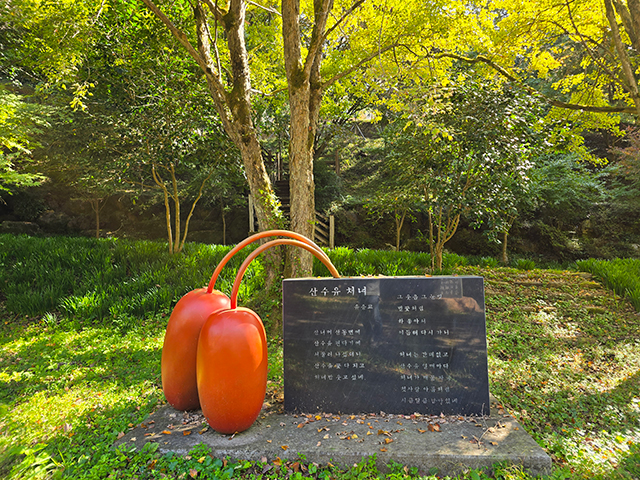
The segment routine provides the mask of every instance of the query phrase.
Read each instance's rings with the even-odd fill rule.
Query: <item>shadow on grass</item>
[[[8,438],[5,432],[5,449],[0,448],[0,478],[13,478],[50,477],[55,470],[63,471],[66,478],[106,478],[113,474],[119,479],[118,471],[127,469],[133,472],[145,467],[149,461],[148,455],[136,453],[133,448],[127,446],[117,449],[113,447],[119,432],[126,432],[130,427],[143,421],[156,405],[158,399],[152,396],[145,399],[133,399],[123,398],[112,407],[98,410],[89,410],[84,414],[76,416],[68,431],[56,429],[53,434],[34,443],[31,439],[15,435]]]
[[[161,343],[157,338],[148,340],[147,344],[132,335],[121,334],[113,329],[97,328],[81,331],[56,329],[55,333],[45,328],[37,339],[23,338],[16,338],[12,341],[5,341],[2,345],[3,354],[0,358],[0,370],[5,376],[0,394],[0,401],[9,404],[18,404],[41,392],[53,395],[58,391],[73,388],[82,384],[112,383],[120,387],[127,387],[143,379],[151,380],[160,386],[160,369]],[[158,329],[154,334],[159,338],[162,334],[162,330]],[[36,331],[28,329],[23,334]]]

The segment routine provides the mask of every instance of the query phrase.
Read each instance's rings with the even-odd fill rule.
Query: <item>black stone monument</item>
[[[432,277],[368,277],[301,279],[288,279],[283,282],[284,366],[285,412],[379,413],[489,415],[489,400],[484,294],[483,278],[479,277],[436,276]]]

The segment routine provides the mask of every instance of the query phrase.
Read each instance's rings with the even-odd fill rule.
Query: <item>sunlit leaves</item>
[[[37,184],[43,180],[42,176],[37,174],[21,172],[16,168],[16,164],[30,159],[31,149],[36,145],[35,136],[48,126],[55,112],[53,108],[30,102],[26,97],[12,93],[0,86],[0,191],[9,191],[9,186],[31,186]]]

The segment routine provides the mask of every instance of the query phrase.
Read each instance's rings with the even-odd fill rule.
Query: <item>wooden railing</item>
[[[328,215],[328,216],[316,211],[316,220],[314,232],[314,241],[320,245],[325,246],[332,250],[335,246],[335,220],[333,215]],[[255,214],[255,210],[252,196],[249,194],[249,234],[256,233],[257,221]]]
[[[335,246],[335,226],[334,215],[326,216],[316,211],[316,219],[314,235],[314,241],[319,244],[326,246],[332,250]]]

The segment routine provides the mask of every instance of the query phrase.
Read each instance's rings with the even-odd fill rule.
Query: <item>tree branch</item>
[[[250,0],[247,0],[247,3],[251,5],[255,6],[271,13],[275,14],[279,16],[282,16],[280,12],[270,7],[267,7]]]
[[[570,21],[575,31],[575,34],[578,36],[580,44],[582,44],[595,64],[605,71],[610,78],[620,84],[623,88],[627,89],[625,83],[621,82],[617,75],[613,72],[597,58],[595,54],[589,46],[585,40],[585,38],[579,30],[575,22],[570,5],[568,0],[565,3]]]
[[[318,64],[318,58],[322,53],[322,49],[325,37],[325,30],[330,11],[331,11],[333,0],[314,0],[314,22],[311,40],[303,69],[304,78],[309,78],[314,64]]]
[[[185,33],[175,26],[167,16],[150,0],[142,0],[143,2],[170,31],[174,37],[180,42],[190,55],[199,65],[204,71],[208,67],[196,50],[190,43]]]
[[[613,0],[614,5],[616,10],[621,17],[624,28],[628,35],[630,39],[632,44],[638,53],[640,51],[640,45],[635,27],[634,22],[630,13],[629,9],[619,0]],[[633,3],[629,2],[631,4]]]
[[[215,4],[213,1],[209,0],[203,0],[213,14],[216,19],[216,21],[218,21],[222,22],[223,17],[227,12],[223,10],[218,7],[217,0],[216,0]]]
[[[614,43],[622,68],[624,83],[626,84],[628,93],[630,94],[636,106],[636,114],[640,112],[640,99],[637,82],[635,78],[631,63],[625,49],[625,47],[622,43],[615,13],[611,0],[604,0],[606,14],[612,33]]]
[[[553,106],[566,109],[602,113],[623,113],[638,114],[635,108],[626,106],[622,107],[602,107],[569,103],[560,101],[547,96],[522,82],[512,74],[492,60],[482,55],[472,58],[452,53],[442,52],[431,56],[436,59],[445,58],[450,58],[472,64],[479,63],[483,63],[494,69],[504,77],[517,85],[532,95],[541,97],[548,103]]]
[[[380,47],[359,62],[351,67],[329,79],[323,83],[323,89],[327,88],[343,78],[349,75],[361,67],[369,62],[374,58],[391,49],[400,45],[397,43],[393,43],[380,49]]]
[[[365,0],[357,0],[336,22],[334,25],[325,32],[324,39],[328,38],[329,35],[333,33],[333,31],[337,29],[340,25],[352,12],[358,8],[363,4]]]
[[[224,87],[221,82],[219,76],[216,72],[210,57],[206,57],[206,53],[204,50],[201,55],[190,43],[185,33],[178,29],[164,13],[154,4],[152,0],[142,0],[149,10],[169,29],[172,34],[186,50],[191,57],[195,60],[205,74],[209,88],[211,94],[226,130],[229,135],[233,138],[233,128],[225,108],[226,102],[226,93]],[[194,10],[194,15],[197,17],[199,2]]]

